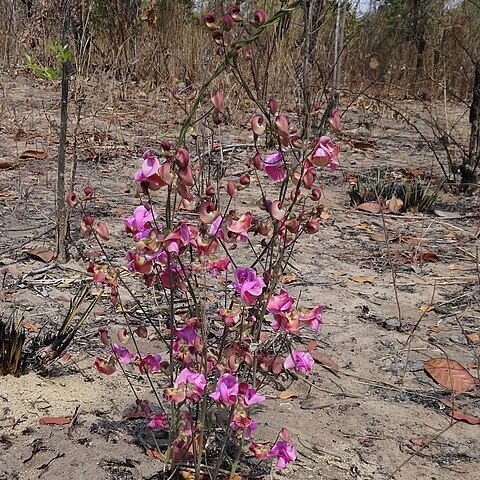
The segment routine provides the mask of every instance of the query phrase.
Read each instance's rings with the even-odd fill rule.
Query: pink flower
[[[258,277],[255,269],[251,268],[239,268],[235,270],[235,277],[237,281],[232,284],[236,292],[240,294],[243,301],[248,305],[253,305],[261,294],[265,285],[263,279]]]
[[[185,367],[177,377],[174,382],[174,388],[167,388],[165,392],[165,396],[167,400],[177,402],[179,403],[187,399],[194,401],[199,401],[204,391],[206,384],[205,376],[201,373],[194,372]]]
[[[310,312],[305,315],[299,315],[299,320],[309,325],[312,330],[317,331],[320,325],[323,321],[322,312],[323,314],[324,305],[320,304],[311,310]]]
[[[140,373],[143,374],[146,372],[156,372],[160,371],[161,355],[154,355],[150,353],[141,358],[139,366]]]
[[[239,388],[238,378],[234,375],[228,374],[223,374],[219,379],[216,387],[216,391],[209,396],[216,401],[225,405],[232,405],[236,404],[238,396]]]
[[[257,393],[257,392],[254,388],[249,386],[247,382],[242,382],[239,386],[239,394],[241,398],[242,402],[246,408],[252,405],[257,404],[265,400],[265,396]]]
[[[287,357],[284,363],[284,367],[287,371],[292,369],[299,373],[304,373],[302,374],[308,375],[310,372],[314,363],[312,356],[306,352],[302,352],[298,350],[293,350],[291,354]]]
[[[218,238],[224,239],[225,235],[223,230],[222,228],[223,218],[220,214],[212,223],[209,230],[209,235]]]
[[[162,429],[166,427],[167,423],[167,415],[163,413],[159,413],[161,414],[156,414],[152,416],[150,421],[147,425],[148,428],[155,429],[160,428]]]
[[[244,430],[244,438],[249,439],[252,433],[257,427],[257,423],[250,418],[242,408],[236,410],[232,418],[230,425],[232,429],[237,430]]]
[[[153,176],[157,174],[159,169],[160,165],[158,158],[152,155],[148,151],[144,153],[143,158],[144,160],[142,164],[141,169],[134,174],[134,179],[138,182],[144,181]]]
[[[331,139],[326,136],[322,136],[318,141],[314,148],[311,158],[312,163],[317,166],[329,166],[332,170],[336,170],[339,165],[338,160],[337,161],[339,151],[338,146],[334,145]]]
[[[228,257],[224,257],[222,258],[210,261],[207,261],[206,266],[206,268],[215,279],[218,275],[220,273],[228,270],[230,266],[231,262],[229,258]]]
[[[97,357],[95,360],[95,366],[98,371],[106,375],[112,375],[116,370],[115,361],[115,357],[112,353],[107,360]]]
[[[281,314],[290,312],[294,301],[294,299],[282,288],[279,295],[275,296],[271,296],[269,300],[267,305],[267,309],[270,313],[277,314]]]
[[[277,461],[276,466],[281,469],[285,468],[287,464],[295,460],[296,458],[296,451],[293,445],[289,444],[289,433],[287,429],[282,429],[280,436],[282,440],[277,441],[270,451],[268,455],[270,457],[276,457]]]
[[[281,329],[291,333],[298,333],[300,328],[298,316],[293,312],[288,313],[278,313],[274,314],[274,320],[271,325],[273,330],[277,332]]]
[[[242,240],[247,240],[248,238],[247,232],[251,225],[252,221],[252,215],[250,212],[246,212],[237,220],[230,222],[227,226],[227,230],[230,232],[240,236]]]
[[[268,156],[264,161],[263,168],[265,172],[273,181],[278,182],[282,182],[286,178],[286,174],[285,170],[283,166],[283,152],[279,151]]]
[[[145,206],[141,205],[134,210],[133,216],[124,219],[125,230],[129,233],[134,234],[136,239],[145,238],[150,232],[153,221],[156,216],[152,209],[147,209]]]
[[[132,361],[134,356],[126,347],[119,345],[115,343],[112,343],[111,347],[113,352],[114,352],[119,362],[119,363],[123,365],[128,364]]]

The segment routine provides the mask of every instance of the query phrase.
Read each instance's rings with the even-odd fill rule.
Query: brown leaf
[[[26,253],[46,263],[50,263],[54,258],[55,260],[55,253],[50,249],[43,247],[36,247],[26,250]]]
[[[9,160],[2,159],[1,161],[0,159],[0,169],[12,169],[16,167],[17,166],[19,166],[13,162]]]
[[[146,451],[147,456],[151,458],[161,460],[163,461],[164,459],[164,455],[162,454],[157,450],[151,449],[152,448],[147,448]]]
[[[451,409],[451,411],[450,416],[454,419],[460,421],[464,421],[470,424],[475,425],[480,424],[480,418],[467,414],[461,412],[455,409],[455,405],[453,403],[446,399],[442,399],[439,401]]]
[[[281,276],[280,277],[279,282],[283,284],[288,284],[293,282],[297,280],[297,276],[296,275],[292,273],[288,273]]]
[[[317,342],[314,340],[310,340],[307,345],[306,348],[309,353],[317,348]]]
[[[298,398],[298,394],[293,391],[289,390],[286,390],[279,393],[278,398],[282,399],[297,398]]]
[[[358,140],[353,140],[352,142],[352,146],[357,149],[364,150],[369,149],[373,149],[375,145],[374,144],[373,142],[364,141]]]
[[[33,333],[37,332],[38,331],[38,327],[34,324],[29,322],[24,322],[23,325],[25,329]]]
[[[466,335],[469,340],[473,343],[475,343],[479,341],[480,339],[479,333],[473,332]]]
[[[421,305],[419,308],[420,311],[425,314],[435,309],[435,305]]]
[[[369,283],[373,285],[374,281],[374,278],[371,276],[356,276],[348,278],[352,281],[358,283]]]
[[[473,390],[477,387],[478,382],[459,362],[445,358],[434,358],[424,362],[424,367],[427,373],[438,383],[450,391],[460,394]]]
[[[43,417],[39,419],[39,423],[42,425],[66,425],[70,423],[72,418],[68,417]]]
[[[310,351],[310,354],[314,360],[324,367],[336,374],[337,372],[338,374],[339,369],[338,365],[329,357],[325,354],[324,353],[317,350],[312,350],[314,351]]]
[[[41,160],[43,160],[47,158],[47,152],[38,150],[25,150],[20,156],[21,159],[26,159],[31,158]]]
[[[434,213],[438,216],[444,218],[454,219],[459,218],[461,218],[465,215],[463,215],[459,212],[453,212],[438,210],[434,210]]]
[[[423,252],[421,255],[422,260],[426,262],[430,262],[434,263],[438,261],[439,258],[435,253],[431,252]]]
[[[369,224],[367,222],[363,222],[360,224],[355,226],[355,229],[367,232],[370,232]]]
[[[386,237],[384,233],[377,232],[373,232],[370,234],[370,238],[375,241],[380,242],[384,242],[386,241]]]
[[[394,196],[395,197],[393,197],[386,201],[386,205],[389,210],[393,213],[398,213],[402,208],[404,204],[404,202],[400,199]]]
[[[379,203],[375,201],[370,201],[372,202],[366,202],[361,204],[356,207],[357,210],[360,210],[375,214],[379,213],[381,211],[381,207]]]

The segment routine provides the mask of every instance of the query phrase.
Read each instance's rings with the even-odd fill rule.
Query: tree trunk
[[[56,231],[56,253],[58,262],[65,263],[68,259],[67,244],[66,240],[68,223],[65,196],[65,169],[66,145],[68,114],[69,67],[69,62],[62,62],[61,93],[61,110],[57,172],[57,184],[56,207],[57,220]],[[63,11],[63,27],[61,39],[61,46],[67,45],[68,32],[70,13],[70,5],[69,0],[65,0]]]

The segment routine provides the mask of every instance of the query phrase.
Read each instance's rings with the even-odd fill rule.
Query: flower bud
[[[255,169],[260,170],[262,169],[263,161],[263,160],[260,154],[257,153],[253,158],[251,161],[251,162]]]
[[[245,173],[241,175],[239,179],[239,183],[244,186],[248,186],[250,183],[251,182],[250,177],[248,173]]]
[[[321,190],[318,188],[314,188],[311,192],[311,196],[312,200],[316,201],[320,200],[321,196]]]
[[[264,10],[259,8],[254,13],[254,15],[252,23],[254,26],[258,28],[260,26],[264,24],[267,18],[266,13]]]
[[[305,229],[304,229],[307,234],[313,234],[319,231],[320,227],[320,225],[317,220],[313,219],[309,219],[305,225]]]
[[[67,193],[66,200],[67,205],[71,208],[75,207],[79,202],[78,199],[77,195],[72,191]]]
[[[234,23],[232,16],[228,14],[227,14],[223,16],[222,21],[222,26],[224,30],[228,32],[228,31],[232,30]]]
[[[210,185],[206,188],[205,193],[205,195],[210,197],[215,196],[216,192],[215,188],[211,185]]]
[[[215,24],[215,19],[214,15],[210,12],[209,12],[202,14],[202,19],[207,28],[211,30],[217,30],[219,26]]]
[[[83,223],[87,226],[91,226],[94,222],[94,218],[92,216],[88,215],[89,216],[84,216],[82,220],[83,220]]]
[[[93,194],[93,190],[91,186],[87,185],[84,189],[83,191],[85,196],[87,197],[91,197]]]
[[[259,115],[260,114],[256,114],[254,115],[253,115],[250,122],[252,130],[256,136],[260,136],[264,134],[266,129],[265,121],[264,120],[263,116]]]
[[[231,15],[232,18],[235,23],[242,21],[243,19],[240,14],[240,7],[237,5],[233,5],[229,7],[227,11],[229,15]]]
[[[226,190],[229,196],[233,198],[234,197],[236,196],[237,192],[236,193],[235,183],[231,180],[227,181]]]
[[[274,115],[278,110],[279,105],[277,99],[273,97],[271,97],[268,103],[268,107],[271,114]]]
[[[218,112],[223,114],[224,113],[223,104],[223,93],[219,90],[215,93],[216,94],[210,98],[211,102],[214,107]]]

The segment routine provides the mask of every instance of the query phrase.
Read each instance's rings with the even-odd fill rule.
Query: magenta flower
[[[141,205],[135,209],[132,217],[128,217],[124,219],[125,230],[129,233],[134,234],[136,239],[145,238],[150,233],[152,224],[154,219],[156,215],[153,210],[145,208],[145,206]]]
[[[242,402],[245,408],[246,408],[252,405],[257,404],[265,400],[265,396],[257,393],[256,389],[249,386],[247,382],[242,382],[239,386],[239,394]]]
[[[296,451],[293,445],[289,444],[289,435],[288,430],[282,429],[280,436],[283,439],[277,441],[270,451],[268,455],[270,457],[275,457],[277,460],[276,466],[281,469],[285,468],[287,464],[295,460],[296,458]]]
[[[262,278],[258,277],[255,269],[251,268],[239,268],[235,270],[234,274],[237,281],[232,284],[236,292],[240,294],[243,301],[248,305],[253,305],[262,293],[265,284]]]
[[[273,181],[278,182],[282,182],[286,178],[286,174],[285,170],[283,166],[283,152],[279,151],[268,156],[264,161],[263,168],[265,172]]]
[[[238,396],[239,388],[238,378],[234,375],[228,374],[223,374],[219,379],[216,387],[216,391],[209,396],[216,401],[225,405],[232,405],[236,404]]]
[[[257,423],[249,417],[243,409],[237,409],[234,414],[231,422],[230,427],[235,430],[244,430],[244,438],[249,439],[252,433],[257,427]]]
[[[125,347],[121,345],[115,344],[117,343],[112,343],[111,347],[113,352],[115,353],[117,360],[118,358],[119,363],[123,365],[128,364],[133,360],[134,355]]]
[[[204,391],[206,384],[205,376],[201,373],[194,372],[185,367],[177,377],[174,382],[174,387],[165,389],[165,396],[167,400],[179,403],[184,401],[185,399],[189,399],[193,401],[199,401]]]
[[[224,239],[225,237],[224,230],[223,232],[222,226],[223,218],[220,214],[212,223],[209,230],[209,235],[213,237]]]
[[[157,354],[158,355],[154,355],[150,353],[141,358],[139,369],[141,374],[144,374],[146,372],[156,372],[160,371],[161,356]]]
[[[334,144],[330,138],[326,136],[321,136],[314,148],[311,158],[312,163],[317,166],[329,166],[332,170],[336,170],[339,165],[338,160],[337,161],[339,151],[338,146],[334,145]]]
[[[312,330],[317,331],[319,327],[323,322],[323,318],[322,313],[323,313],[324,305],[320,304],[314,308],[308,313],[305,315],[299,315],[299,320],[309,325]]]
[[[163,413],[159,413],[152,416],[150,421],[147,425],[148,428],[155,429],[159,428],[163,429],[166,427],[167,423],[167,415]]]
[[[291,354],[287,357],[284,363],[284,368],[287,370],[294,370],[299,373],[304,373],[302,374],[308,375],[310,372],[314,363],[312,356],[306,352],[302,352],[298,350],[293,350]]]
[[[159,169],[160,165],[158,158],[152,155],[148,151],[144,153],[143,158],[144,160],[142,164],[141,169],[134,174],[134,179],[138,182],[144,181],[153,176],[157,174]]]
[[[270,313],[277,314],[282,314],[290,312],[294,301],[294,299],[282,288],[279,295],[275,296],[271,296],[269,300],[267,305],[267,309]]]

